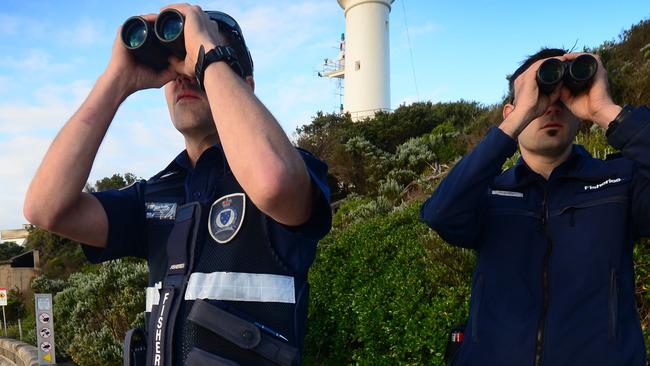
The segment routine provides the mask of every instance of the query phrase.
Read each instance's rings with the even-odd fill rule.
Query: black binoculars
[[[138,62],[149,66],[158,72],[168,67],[168,57],[173,54],[183,60],[186,55],[184,36],[184,16],[178,11],[174,9],[167,9],[159,14],[154,24],[139,16],[134,16],[127,19],[123,25],[121,32],[121,39],[124,46],[131,52]]]
[[[537,71],[536,80],[541,93],[548,94],[552,92],[561,81],[564,81],[564,85],[568,87],[574,95],[588,88],[597,70],[598,66],[596,58],[591,55],[583,54],[570,61],[562,61],[558,59],[552,58],[546,60],[542,63]]]

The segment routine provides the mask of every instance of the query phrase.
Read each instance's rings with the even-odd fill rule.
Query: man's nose
[[[561,105],[561,102],[556,102],[547,108],[546,112],[543,114],[547,115],[556,114],[562,113],[561,112],[564,107],[562,103]]]
[[[193,84],[195,82],[191,78],[185,75],[178,75],[175,80],[179,85],[185,86]]]

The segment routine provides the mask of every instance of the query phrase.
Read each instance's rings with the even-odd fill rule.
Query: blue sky
[[[622,31],[650,16],[648,0],[620,1],[560,1],[532,2],[506,1],[396,0],[390,14],[391,76],[391,108],[417,101],[445,102],[462,99],[491,104],[499,102],[507,89],[505,77],[527,55],[544,46],[575,48],[594,47],[617,38]],[[81,103],[109,60],[111,47],[117,28],[130,15],[157,12],[167,1],[20,1],[8,0],[0,8],[0,206],[0,229],[16,228],[25,222],[22,212],[22,201],[29,182],[53,137]],[[224,0],[198,2],[204,9],[224,11],[234,16],[240,23],[255,62],[256,94],[274,114],[290,136],[298,126],[308,123],[317,111],[334,112],[340,104],[335,81],[317,77],[324,57],[336,58],[339,37],[345,26],[344,13],[335,0]],[[100,150],[89,178],[91,182],[114,173],[131,172],[145,179],[160,170],[183,148],[181,136],[172,128],[161,90],[149,90],[132,95],[121,107]]]

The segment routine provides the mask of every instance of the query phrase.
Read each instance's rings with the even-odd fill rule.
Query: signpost
[[[52,301],[52,294],[35,294],[36,328],[37,341],[38,351],[39,365],[56,365],[55,352],[54,331]]]
[[[3,320],[3,324],[5,337],[7,337],[7,328],[6,323],[5,308],[7,305],[7,289],[5,288],[0,288],[0,306],[2,306]]]

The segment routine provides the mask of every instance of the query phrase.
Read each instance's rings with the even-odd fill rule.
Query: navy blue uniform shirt
[[[450,244],[477,250],[477,263],[473,276],[469,315],[463,342],[452,364],[456,366],[583,365],[611,366],[615,365],[646,366],[643,335],[635,300],[635,281],[633,259],[633,242],[640,237],[650,236],[650,109],[639,106],[608,137],[608,142],[621,151],[620,155],[606,160],[594,159],[582,146],[574,145],[570,157],[553,171],[548,180],[531,170],[522,159],[513,167],[502,172],[503,163],[516,151],[517,142],[498,128],[492,128],[481,142],[455,166],[421,208],[421,218]]]
[[[311,215],[307,222],[297,227],[287,227],[269,218],[269,233],[271,242],[283,262],[297,273],[305,273],[314,260],[317,241],[327,234],[331,226],[331,212],[329,204],[330,193],[327,183],[327,165],[306,151],[298,149],[313,183],[317,187],[318,194],[313,204]],[[107,247],[103,249],[83,245],[83,250],[89,260],[95,263],[128,256],[146,258],[145,243],[146,214],[143,190],[138,187],[145,182],[140,182],[122,189],[93,193],[105,209],[109,224]],[[159,175],[180,169],[186,172],[184,203],[196,201],[203,203],[210,203],[217,198],[212,193],[216,181],[230,169],[220,145],[214,145],[202,153],[193,169],[186,151],[181,152]]]

